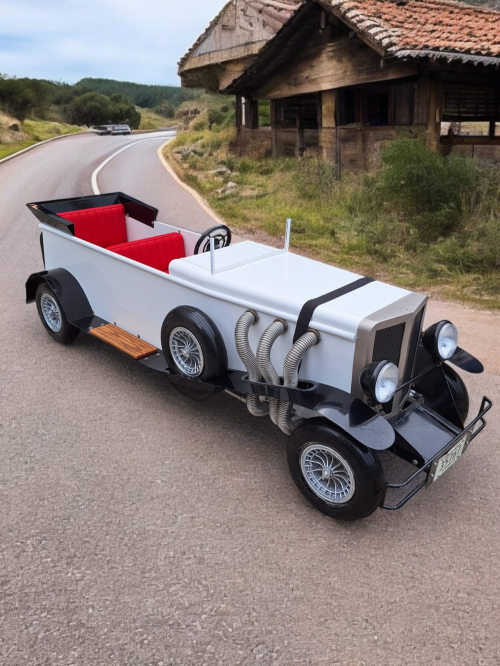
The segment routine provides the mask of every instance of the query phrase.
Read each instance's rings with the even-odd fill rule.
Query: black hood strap
[[[328,293],[306,302],[302,308],[298,318],[293,340],[294,344],[301,336],[307,332],[310,322],[317,307],[360,288],[374,281],[372,278],[364,277]]]

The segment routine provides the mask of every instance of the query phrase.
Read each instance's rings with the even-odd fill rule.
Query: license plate
[[[440,458],[433,466],[434,469],[431,468],[431,481],[435,481],[452,466],[464,451],[467,445],[470,433],[468,431],[457,443],[454,447]]]

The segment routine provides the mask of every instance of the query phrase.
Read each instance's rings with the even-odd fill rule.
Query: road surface
[[[379,512],[356,524],[339,524],[319,514],[297,493],[284,461],[286,438],[265,419],[253,419],[242,404],[222,395],[198,405],[180,397],[165,379],[86,335],[67,348],[53,342],[43,330],[33,306],[24,305],[24,281],[29,273],[42,269],[36,221],[24,206],[25,202],[91,193],[91,175],[106,158],[132,141],[138,142],[112,159],[97,175],[101,191],[122,190],[159,207],[159,219],[202,230],[213,222],[164,170],[155,154],[166,135],[124,137],[77,136],[51,143],[0,166],[0,376],[0,663],[9,666],[181,666],[256,664],[348,666],[496,665],[500,664],[500,526],[499,521],[500,469],[498,404],[491,414],[488,431],[446,475],[397,513]],[[448,317],[458,323],[462,345],[485,361],[485,374],[467,378],[475,410],[483,393],[498,398],[500,381],[499,316],[432,301],[429,320]]]

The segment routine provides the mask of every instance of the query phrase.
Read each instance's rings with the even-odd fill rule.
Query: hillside
[[[194,99],[200,95],[201,91],[192,90],[174,86],[150,85],[136,83],[109,79],[93,78],[82,78],[76,85],[86,91],[95,92],[109,96],[116,94],[122,95],[132,102],[137,106],[144,108],[151,108],[160,107],[163,102],[167,102],[175,108],[185,101]]]
[[[81,131],[80,127],[52,121],[26,120],[23,124],[16,118],[8,115],[0,111],[0,159],[32,145],[38,142],[61,135],[75,133]]]

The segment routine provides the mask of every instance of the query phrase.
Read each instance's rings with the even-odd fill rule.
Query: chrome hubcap
[[[306,446],[301,455],[300,464],[302,473],[306,482],[311,490],[324,501],[333,504],[342,504],[351,499],[355,490],[354,474],[350,466],[345,459],[332,449],[317,443],[311,443]]]
[[[60,309],[54,298],[48,294],[45,293],[41,295],[40,306],[43,317],[50,330],[56,333],[60,331],[62,326],[62,321]]]
[[[202,373],[204,366],[203,352],[197,340],[194,336],[188,329],[181,327],[177,327],[171,332],[169,341],[171,354],[175,363],[180,371],[184,374],[191,377],[197,377]]]

